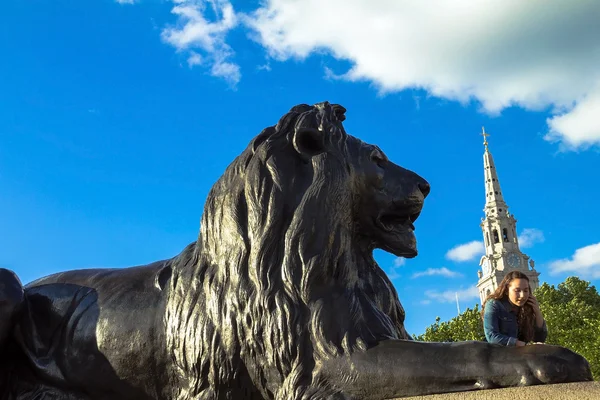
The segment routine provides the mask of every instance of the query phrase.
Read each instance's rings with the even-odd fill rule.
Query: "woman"
[[[483,310],[483,322],[485,335],[488,342],[509,346],[523,346],[530,342],[545,342],[547,335],[547,327],[536,298],[532,295],[528,276],[518,271],[511,271],[504,278],[495,292],[489,295],[484,303]]]

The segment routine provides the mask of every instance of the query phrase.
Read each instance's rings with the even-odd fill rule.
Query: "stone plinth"
[[[424,396],[408,397],[402,398],[402,400],[507,400],[600,400],[600,382],[584,382],[582,383],[577,383],[546,385],[512,388],[473,391]]]

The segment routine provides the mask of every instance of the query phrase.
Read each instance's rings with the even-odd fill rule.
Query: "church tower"
[[[482,127],[483,144],[485,148],[483,157],[486,200],[484,211],[485,215],[480,225],[483,233],[485,249],[485,254],[480,261],[481,270],[477,270],[479,279],[477,286],[479,290],[480,298],[482,305],[488,295],[497,288],[505,275],[512,270],[518,270],[529,276],[531,289],[535,290],[539,285],[539,273],[534,268],[534,261],[520,251],[516,231],[516,218],[508,212],[508,207],[503,197],[494,161],[488,147],[487,137],[488,135]]]

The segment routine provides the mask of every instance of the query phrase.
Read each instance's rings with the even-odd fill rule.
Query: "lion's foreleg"
[[[363,352],[357,352],[349,356],[330,360],[322,364],[320,374],[330,384],[353,397],[363,399],[379,399],[490,388],[590,380],[589,366],[583,357],[561,347],[540,345],[523,348],[495,346],[484,342],[430,343],[411,341],[392,340],[383,342]]]

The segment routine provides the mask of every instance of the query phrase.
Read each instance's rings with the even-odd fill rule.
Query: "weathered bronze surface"
[[[0,391],[5,399],[137,399],[377,399],[488,388],[591,380],[587,360],[565,348],[544,345],[510,348],[478,342],[444,344],[413,342],[404,328],[405,314],[392,283],[371,256],[376,247],[407,258],[417,256],[414,226],[430,187],[422,177],[389,161],[380,149],[345,133],[343,126],[345,108],[325,102],[313,106],[299,105],[254,138],[244,152],[236,158],[213,187],[205,204],[199,237],[174,258],[139,267],[69,271],[42,278],[23,287],[14,273],[0,269]]]

